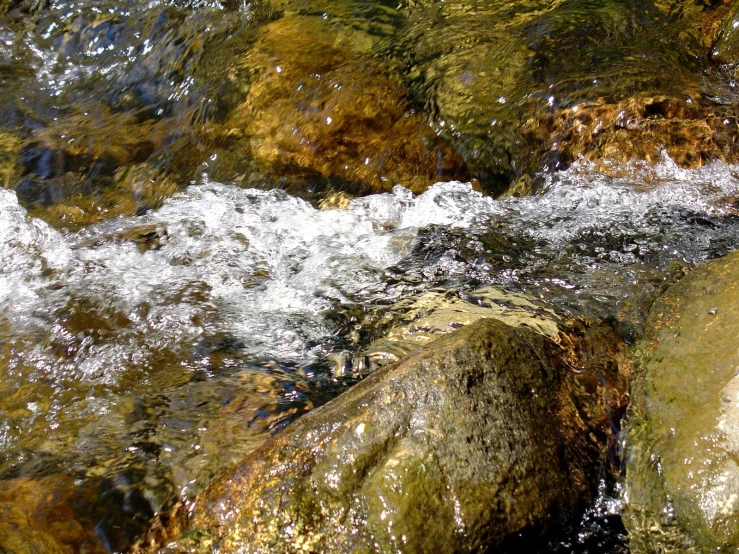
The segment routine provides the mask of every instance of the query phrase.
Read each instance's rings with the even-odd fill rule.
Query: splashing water
[[[649,301],[675,277],[673,265],[695,264],[737,248],[739,237],[735,203],[739,189],[734,167],[716,163],[695,171],[681,170],[668,160],[653,168],[635,164],[622,169],[623,178],[605,177],[583,162],[562,173],[541,176],[541,192],[533,198],[494,200],[461,183],[439,183],[417,198],[405,189],[353,200],[347,210],[320,210],[281,191],[243,189],[206,181],[167,201],[160,210],[137,217],[116,218],[75,233],[58,232],[26,214],[11,191],[0,189],[0,354],[2,422],[0,472],[19,471],[34,460],[67,456],[85,470],[120,475],[131,455],[144,465],[150,488],[180,491],[148,496],[153,513],[167,502],[162,496],[191,496],[225,465],[253,447],[268,433],[325,398],[325,389],[337,381],[326,361],[331,354],[362,347],[350,333],[362,324],[362,312],[380,304],[392,311],[393,302],[437,288],[457,291],[461,297],[483,284],[498,284],[543,298],[571,315],[630,321],[629,333],[640,329],[628,307],[645,312]],[[336,316],[344,310],[354,314],[346,326]]]

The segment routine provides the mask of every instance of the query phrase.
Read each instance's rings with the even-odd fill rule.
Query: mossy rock
[[[198,499],[188,524],[191,530],[167,546],[165,552],[294,552],[476,552],[488,549],[514,533],[527,529],[541,532],[576,515],[580,504],[591,497],[604,442],[601,430],[607,420],[601,395],[579,382],[569,350],[527,327],[513,327],[495,319],[483,319],[437,340],[394,364],[381,368],[346,393],[303,417],[225,474]]]
[[[739,546],[739,425],[739,350],[739,254],[735,253],[697,269],[668,290],[652,309],[645,338],[639,347],[635,359],[636,380],[634,387],[628,427],[625,495],[628,502],[625,517],[632,552],[680,551],[704,552],[735,551]]]

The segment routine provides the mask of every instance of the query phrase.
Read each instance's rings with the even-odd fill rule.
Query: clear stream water
[[[95,483],[122,509],[118,516],[93,511],[97,531],[112,551],[122,549],[141,532],[148,517],[200,492],[216,475],[300,415],[335,396],[361,377],[356,360],[382,331],[377,312],[392,318],[397,303],[436,290],[470,301],[472,291],[491,284],[541,299],[563,314],[612,325],[626,342],[636,341],[653,298],[693,266],[739,248],[739,168],[716,161],[695,170],[680,169],[664,152],[657,164],[615,161],[595,166],[581,159],[562,172],[537,174],[532,197],[495,199],[477,192],[469,183],[441,182],[417,196],[403,188],[351,200],[346,209],[322,209],[283,190],[286,176],[241,162],[227,165],[224,144],[193,137],[218,126],[251,86],[238,87],[244,69],[236,62],[253,42],[252,29],[287,12],[340,22],[361,34],[362,51],[406,67],[412,97],[436,90],[438,103],[421,100],[416,108],[455,115],[445,103],[459,96],[459,113],[476,117],[469,148],[477,149],[479,136],[495,137],[497,123],[538,94],[553,108],[575,101],[576,91],[626,87],[653,86],[666,76],[681,81],[697,64],[695,57],[680,58],[670,41],[651,41],[650,36],[680,22],[679,10],[663,18],[633,2],[446,3],[320,2],[125,2],[53,0],[49,2],[15,2],[0,22],[0,186],[0,251],[0,480],[67,474],[78,484]],[[528,79],[495,95],[493,112],[464,106],[471,101],[444,79],[422,82],[435,61],[474,90],[474,74],[459,70],[451,56],[456,44],[464,45],[461,65],[473,64],[477,50],[507,54],[538,47]],[[600,498],[577,529],[548,547],[553,552],[622,552],[628,549],[617,522],[620,507],[611,482],[603,482]],[[148,163],[142,182],[165,171],[172,186],[153,194],[124,188],[120,172]],[[541,57],[555,29],[562,35],[562,59]],[[578,27],[607,34],[605,40],[578,39]],[[500,37],[513,28],[515,39],[485,43],[492,27]],[[76,205],[94,215],[67,225]],[[550,21],[540,15],[560,5],[572,5]],[[307,177],[304,197],[312,200],[316,183]],[[655,48],[654,57],[643,56],[639,48]],[[5,169],[15,156],[20,170]],[[116,539],[111,528],[127,527]],[[494,85],[508,78],[502,70]]]
[[[11,190],[0,190],[0,324],[3,379],[0,391],[0,472],[8,475],[31,474],[55,467],[85,475],[102,472],[113,482],[146,489],[153,513],[175,496],[192,497],[221,469],[288,421],[351,382],[351,356],[364,344],[348,337],[362,327],[362,313],[431,290],[455,290],[461,297],[480,286],[494,283],[548,300],[565,313],[619,321],[625,335],[637,333],[645,304],[684,268],[739,247],[739,221],[733,201],[739,189],[735,168],[717,162],[700,170],[681,170],[667,160],[653,168],[632,164],[627,178],[606,178],[583,163],[543,179],[542,191],[533,198],[494,200],[461,183],[438,183],[419,197],[398,186],[393,193],[354,199],[346,210],[320,210],[283,192],[245,189],[204,180],[146,215],[111,219],[78,232],[60,232],[27,215]],[[132,478],[126,464],[143,463],[145,468]],[[345,368],[334,361],[342,353]]]

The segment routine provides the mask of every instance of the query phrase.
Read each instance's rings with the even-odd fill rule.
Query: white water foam
[[[655,222],[654,218],[662,214],[683,210],[696,214],[721,216],[736,210],[727,205],[726,199],[736,199],[739,186],[734,167],[716,161],[695,171],[680,168],[664,153],[664,161],[654,166],[635,161],[621,168],[629,177],[607,177],[594,171],[594,164],[584,161],[578,162],[566,171],[548,175],[544,195],[516,200],[513,204],[523,224],[519,226],[521,232],[555,243],[564,243],[589,229],[610,228],[615,231],[630,229],[648,234],[657,231],[653,225],[658,222],[667,229],[675,222],[668,220]]]
[[[459,183],[442,184],[417,199],[400,187],[395,193],[355,200],[347,211],[318,211],[303,201],[279,191],[246,190],[214,183],[189,188],[156,212],[140,217],[119,218],[96,225],[78,234],[62,235],[38,220],[27,217],[11,191],[0,191],[1,313],[18,332],[32,328],[64,343],[64,323],[49,317],[74,303],[116,313],[130,322],[116,331],[117,335],[81,350],[67,370],[89,378],[110,381],[118,368],[146,362],[147,352],[196,343],[200,336],[219,332],[243,338],[248,355],[299,361],[311,356],[311,347],[335,331],[322,317],[334,302],[346,302],[349,295],[381,278],[383,270],[408,254],[417,227],[432,224],[467,226],[479,216],[495,212],[495,203]],[[159,248],[141,251],[134,240],[128,240],[138,229],[159,234]],[[61,362],[38,352],[44,367]]]
[[[392,194],[381,194],[353,200],[347,210],[318,211],[306,202],[279,191],[247,190],[210,182],[191,187],[154,213],[110,220],[75,234],[61,234],[25,214],[11,191],[0,191],[0,316],[10,323],[9,336],[30,332],[47,338],[40,341],[31,358],[43,368],[63,368],[63,373],[114,384],[117,373],[130,366],[148,366],[152,353],[193,348],[203,337],[223,334],[241,339],[246,355],[302,363],[320,354],[321,343],[337,331],[323,316],[337,303],[351,302],[354,294],[383,281],[385,270],[411,253],[419,228],[436,225],[483,230],[493,221],[504,222],[517,232],[555,245],[574,240],[584,232],[654,234],[657,242],[664,228],[673,224],[673,208],[713,216],[731,211],[721,199],[737,196],[738,184],[732,167],[718,163],[696,171],[681,170],[668,161],[646,172],[637,167],[630,178],[608,178],[593,172],[585,163],[549,177],[545,192],[535,197],[497,201],[475,192],[467,183],[439,183],[418,197],[398,186]],[[125,322],[105,335],[70,330],[60,315],[74,305],[114,315]],[[138,232],[157,235],[158,248],[142,249],[130,237]],[[64,360],[48,345],[72,342],[84,344]],[[630,264],[629,247],[615,260]]]

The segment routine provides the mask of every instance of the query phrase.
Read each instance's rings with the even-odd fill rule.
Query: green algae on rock
[[[717,552],[739,548],[739,465],[736,460],[739,449],[739,430],[737,423],[739,400],[739,350],[739,255],[735,253],[697,269],[668,290],[653,306],[645,338],[635,356],[635,381],[628,428],[625,496],[628,502],[625,517],[632,552],[651,552],[674,549],[684,552]]]
[[[577,398],[570,381],[573,374],[565,350],[545,336],[525,327],[513,327],[493,319],[481,319],[461,330],[441,338],[396,363],[380,369],[341,396],[305,416],[217,480],[195,503],[188,532],[165,548],[164,552],[209,551],[215,547],[220,552],[387,552],[399,549],[420,552],[476,552],[494,545],[512,533],[533,528],[540,531],[575,514],[580,502],[589,498],[594,483],[592,472],[602,453],[602,444],[593,438],[594,421],[578,402],[602,404],[595,393]]]

